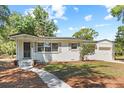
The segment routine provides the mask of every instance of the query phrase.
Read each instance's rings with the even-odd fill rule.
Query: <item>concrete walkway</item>
[[[46,83],[49,88],[72,88],[70,86],[63,81],[59,79],[54,75],[48,72],[43,70],[44,69],[40,69],[32,67],[23,67],[22,69],[29,71],[32,71],[38,74],[40,78],[45,82],[43,83]]]

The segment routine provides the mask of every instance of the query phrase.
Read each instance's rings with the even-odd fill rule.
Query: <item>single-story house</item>
[[[44,37],[36,36],[25,34],[14,34],[10,36],[11,41],[12,40],[15,40],[16,42],[16,59],[20,61],[26,59],[39,60],[37,61],[44,62],[51,62],[60,61],[58,62],[65,61],[79,61],[80,59],[80,44],[83,43],[93,43],[89,41],[84,41],[84,40],[72,37]],[[97,45],[96,46],[95,53],[91,55],[87,55],[86,58],[89,60],[113,60],[114,58],[114,48],[113,50],[114,45],[113,41],[112,41],[105,39],[103,40],[93,42]]]

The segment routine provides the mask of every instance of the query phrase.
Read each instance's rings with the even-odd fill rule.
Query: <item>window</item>
[[[47,43],[49,44],[45,44],[45,52],[51,52],[51,43]]]
[[[45,52],[58,51],[58,45],[59,47],[58,43],[39,43],[38,42],[37,47],[38,52],[43,52],[44,51]]]
[[[111,48],[109,47],[99,47],[99,50],[111,50]]]
[[[44,51],[44,43],[38,43],[38,52],[40,52]]]
[[[52,43],[52,51],[58,51],[58,43]]]
[[[71,45],[71,49],[77,49],[78,45],[77,43],[72,43]]]

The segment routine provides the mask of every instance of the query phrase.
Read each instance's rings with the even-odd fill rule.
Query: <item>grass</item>
[[[50,64],[44,67],[44,69],[56,75],[61,79],[64,79],[68,77],[76,76],[80,76],[89,77],[94,76],[109,77],[124,77],[124,64],[113,63],[109,62],[99,62],[95,61],[93,62],[87,62],[71,63],[72,62],[68,63],[62,63]]]
[[[118,60],[124,60],[124,55],[122,56],[115,56],[115,59]]]
[[[115,87],[113,88],[117,87],[120,88],[124,87],[124,64],[114,63],[109,62],[95,61],[89,61],[87,62],[71,62],[55,63],[49,64],[44,67],[44,69],[53,74],[64,81],[72,87],[76,88],[87,88],[91,87],[95,88],[102,87]]]

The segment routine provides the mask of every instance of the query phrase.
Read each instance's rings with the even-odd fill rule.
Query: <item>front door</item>
[[[24,42],[24,58],[30,58],[31,57],[30,48],[30,42]]]

